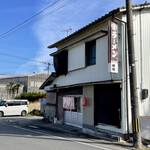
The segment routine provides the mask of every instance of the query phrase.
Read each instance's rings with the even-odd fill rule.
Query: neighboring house
[[[49,116],[51,119],[52,115],[56,115],[57,108],[57,104],[55,103],[57,103],[57,99],[56,92],[54,91],[48,92],[52,89],[50,88],[54,88],[53,84],[52,86],[50,84],[51,84],[54,79],[55,79],[56,75],[56,73],[51,73],[51,74],[47,79],[41,86],[40,89],[45,89],[43,90],[47,91],[46,96],[46,104],[44,117],[46,120]],[[45,85],[50,85],[49,87]]]
[[[10,99],[16,96],[22,94],[20,93],[24,93],[23,92],[24,85],[14,82],[14,85],[18,85],[19,84],[18,92],[17,89],[14,94],[12,91],[11,91],[9,86],[12,81],[10,80],[0,80],[0,100],[5,99]]]
[[[125,136],[132,132],[132,124],[130,90],[128,61],[126,61],[126,56],[127,48],[126,50],[125,24],[119,20],[127,22],[126,21],[126,8],[119,8],[110,12],[104,16],[84,27],[67,37],[49,46],[48,48],[52,48],[56,47],[58,50],[50,55],[54,57],[54,65],[56,73],[53,73],[43,84],[40,88],[47,90],[47,99],[49,99],[49,106],[55,107],[55,111],[52,112],[57,114],[57,119],[61,122],[81,127],[83,128],[83,132],[94,134],[104,133]],[[133,6],[133,20],[134,30],[135,52],[136,61],[135,64],[137,68],[137,83],[139,102],[141,116],[150,116],[150,97],[146,94],[150,89],[150,60],[149,62],[150,54],[150,19],[148,19],[150,15],[150,4],[144,4],[144,5]],[[108,28],[111,29],[112,33],[108,32]],[[112,38],[110,43],[110,34]],[[109,26],[110,22],[113,26]],[[116,45],[112,45],[114,41]],[[115,17],[120,19],[116,19]]]
[[[45,73],[35,73],[31,74],[21,75],[11,76],[1,77],[0,80],[0,86],[2,82],[5,81],[6,81],[6,86],[9,82],[15,82],[23,85],[24,87],[22,93],[25,92],[41,92],[41,93],[45,91],[43,90],[39,90],[39,88],[46,79],[47,79],[48,75]],[[8,80],[8,83],[7,82]]]

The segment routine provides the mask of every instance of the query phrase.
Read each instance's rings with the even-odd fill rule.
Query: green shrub
[[[25,92],[20,95],[15,98],[18,99],[26,99],[30,102],[33,102],[39,100],[41,98],[45,98],[46,96],[46,94],[44,93],[42,93],[38,92],[40,93],[31,92],[27,93]]]

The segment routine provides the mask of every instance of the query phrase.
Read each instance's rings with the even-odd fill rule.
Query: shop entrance
[[[116,126],[119,128],[121,127],[121,91],[120,84],[106,84],[104,85],[95,85],[94,89],[95,93],[95,125],[101,124],[105,124],[109,125]]]

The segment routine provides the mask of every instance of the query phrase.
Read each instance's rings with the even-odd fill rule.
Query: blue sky
[[[119,7],[125,6],[125,0],[78,0],[44,0],[0,0],[0,17],[1,21],[0,26],[0,74],[12,75],[17,74],[26,74],[36,72],[46,72],[47,65],[41,62],[48,62],[52,63],[52,58],[48,55],[54,51],[56,49],[49,49],[46,47],[67,36],[67,33],[63,31],[72,28],[72,33],[86,25],[90,23],[104,15],[110,11]],[[57,3],[42,13],[25,24],[18,30],[2,38],[1,35],[9,30],[37,13],[48,6],[52,4],[57,1]],[[145,2],[145,0],[132,0],[133,5],[137,4],[141,4]],[[49,72],[54,71],[52,65]],[[16,57],[18,55],[19,59]],[[150,2],[150,0],[146,1]]]

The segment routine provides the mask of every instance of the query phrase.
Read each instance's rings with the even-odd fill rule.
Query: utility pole
[[[48,71],[48,76],[49,74],[50,69],[50,65],[52,65],[52,64],[48,62],[49,63],[45,63],[49,66],[45,69],[43,69]]]
[[[48,62],[48,69],[47,67],[48,71],[48,75],[49,75],[50,67],[51,64]]]
[[[128,40],[128,44],[129,58],[130,76],[130,81],[131,95],[132,113],[132,123],[133,137],[133,141],[134,147],[139,148],[142,146],[141,141],[140,123],[139,114],[138,96],[137,89],[137,85],[136,68],[135,52],[134,45],[134,39],[133,28],[132,11],[132,4],[131,0],[126,0],[126,6],[127,18],[127,22]]]

